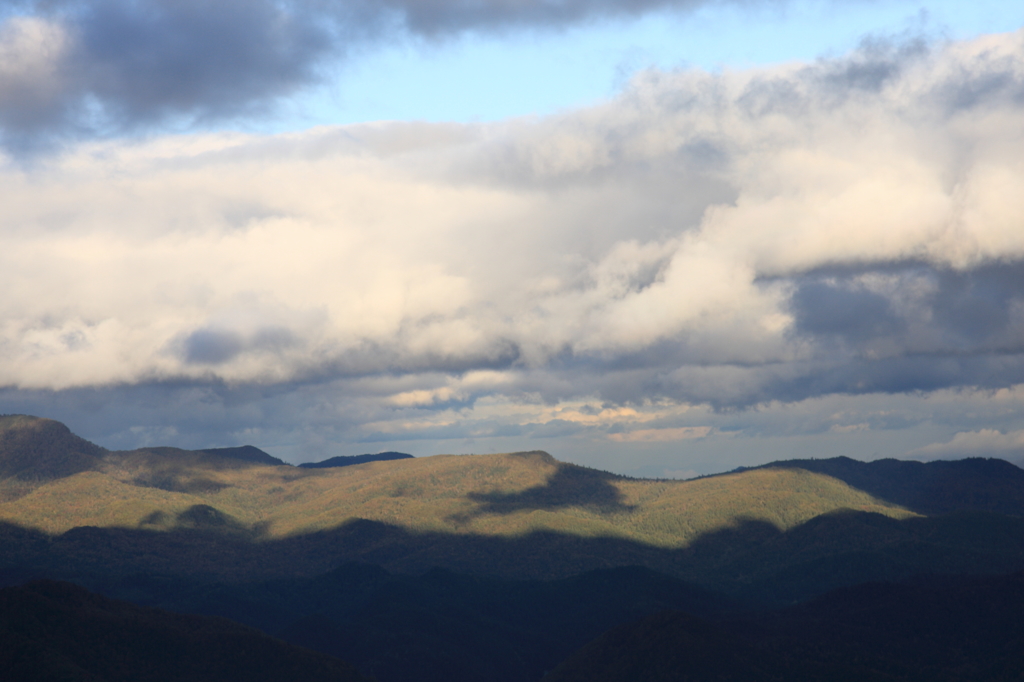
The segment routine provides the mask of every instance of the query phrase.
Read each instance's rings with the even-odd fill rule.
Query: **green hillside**
[[[542,452],[484,455],[440,456],[373,462],[339,468],[304,468],[271,465],[220,455],[215,451],[187,451],[170,448],[149,448],[124,452],[101,452],[87,461],[74,460],[90,467],[56,479],[8,478],[5,500],[0,503],[0,519],[55,534],[80,526],[167,529],[196,526],[195,509],[213,509],[222,529],[249,532],[255,537],[276,538],[336,528],[353,519],[373,520],[410,530],[463,534],[516,536],[535,531],[549,531],[587,537],[618,537],[660,547],[683,547],[704,534],[751,520],[763,521],[783,531],[825,513],[847,508],[899,518],[913,516],[905,508],[878,500],[831,477],[799,470],[760,470],[692,481],[636,480],[561,462]],[[25,456],[0,453],[10,461],[23,461]]]
[[[38,578],[69,580],[112,597],[178,612],[223,616],[353,663],[382,682],[534,682],[603,631],[609,633],[561,667],[554,679],[677,679],[683,661],[698,679],[890,679],[886,666],[913,666],[932,646],[887,630],[908,648],[869,661],[857,629],[874,627],[859,610],[871,592],[831,598],[855,626],[829,619],[830,606],[798,612],[785,608],[841,588],[926,575],[1003,574],[1024,570],[1024,516],[1013,513],[1024,489],[1018,469],[997,460],[969,460],[940,467],[830,460],[787,462],[688,481],[639,480],[562,462],[543,452],[405,458],[336,467],[286,466],[253,446],[189,451],[165,446],[114,452],[92,445],[54,421],[18,416],[0,418],[0,587]],[[994,670],[1012,670],[1015,659],[975,646],[973,662],[994,656]],[[958,622],[953,611],[924,616],[919,630],[935,618],[937,638]],[[929,593],[912,602],[912,611],[928,614]],[[874,606],[877,617],[899,622],[881,603]],[[851,641],[840,660],[838,637]],[[667,609],[688,614],[654,616]],[[679,655],[657,656],[665,646]]]
[[[240,580],[320,574],[348,561],[370,562],[395,572],[416,573],[438,566],[475,575],[551,579],[614,566],[643,566],[730,593],[772,603],[787,603],[866,580],[891,580],[922,572],[1002,572],[1024,569],[1024,519],[982,511],[926,518],[827,475],[796,467],[774,466],[687,481],[638,480],[561,462],[543,452],[425,457],[372,462],[337,468],[301,468],[224,455],[223,451],[150,448],[80,457],[84,445],[72,454],[90,468],[58,478],[10,476],[0,481],[1,570],[35,570],[52,577],[150,572]],[[20,418],[9,423],[7,432],[22,431],[6,442],[33,446],[32,433],[59,433],[51,421]],[[27,462],[24,453],[8,446],[0,460]]]

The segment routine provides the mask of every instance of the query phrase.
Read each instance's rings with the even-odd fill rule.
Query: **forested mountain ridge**
[[[192,682],[282,682],[287,679],[307,682],[372,682],[359,674],[354,667],[340,660],[271,638],[261,632],[220,618],[172,613],[139,606],[93,594],[74,584],[39,580],[19,587],[0,588],[0,666],[4,679],[13,682],[48,682],[53,680],[119,682],[188,680]]]
[[[745,680],[798,682],[1009,682],[1020,679],[1024,664],[1024,630],[1020,623],[1020,610],[1024,603],[1024,572],[1009,575],[984,577],[923,578],[899,584],[871,583],[838,590],[801,605],[773,611],[710,619],[676,611],[665,611],[614,628],[586,645],[543,678],[543,682],[624,682],[631,679],[652,682],[678,682],[682,680]]]
[[[374,461],[389,461],[399,459],[408,459],[413,457],[409,454],[390,451],[374,454],[368,454],[349,456],[337,456],[318,462],[308,462],[297,465],[302,468],[325,468],[349,466]]]
[[[827,459],[793,460],[768,463],[755,469],[800,469],[833,477],[878,498],[922,514],[941,514],[966,509],[1024,516],[1024,470],[1004,460],[978,457],[952,461],[941,460],[926,462],[886,459],[864,462],[845,457]]]
[[[298,468],[227,456],[221,451],[189,451],[159,446],[130,451],[109,452],[99,449],[72,474],[49,479],[14,476],[0,480],[0,520],[57,534],[82,526],[162,530],[202,527],[211,530],[248,533],[253,538],[279,538],[335,529],[357,518],[422,532],[511,537],[543,530],[589,538],[619,538],[657,547],[680,548],[709,532],[757,520],[784,531],[822,514],[848,509],[900,518],[915,516],[911,511],[879,500],[836,479],[800,470],[767,470],[693,481],[637,480],[562,462],[543,452],[407,458],[342,467]],[[0,451],[0,459],[30,460],[18,450]]]
[[[106,595],[175,611],[225,616],[283,639],[349,660],[381,682],[535,682],[588,640],[615,626],[645,618],[641,639],[697,642],[704,652],[732,650],[732,671],[744,679],[861,679],[919,679],[890,673],[919,655],[911,632],[896,638],[908,650],[885,654],[872,669],[852,663],[865,653],[852,644],[838,660],[819,658],[832,646],[815,631],[822,612],[788,607],[818,596],[856,605],[840,591],[875,581],[908,581],[921,574],[944,574],[957,585],[961,574],[1007,574],[1024,570],[1024,517],[1011,513],[1021,492],[1017,467],[994,459],[952,463],[956,481],[917,467],[905,482],[881,483],[871,464],[842,459],[787,462],[687,481],[639,480],[558,461],[545,452],[403,458],[337,467],[290,467],[254,447],[190,451],[165,447],[113,452],[84,441],[55,421],[3,416],[0,429],[0,586],[39,577],[69,580]],[[583,651],[622,650],[625,663],[657,659],[631,644],[639,635],[628,629]],[[785,641],[751,636],[765,621],[743,613],[766,613],[790,633]],[[972,679],[950,658],[935,679]],[[891,599],[919,605],[909,588],[896,587]],[[599,656],[579,665],[618,670]],[[1024,603],[1008,582],[1007,603]],[[636,672],[624,672],[614,680],[637,679]]]
[[[96,573],[160,572],[238,581],[318,574],[350,561],[372,562],[393,571],[417,573],[436,566],[472,574],[551,579],[611,566],[643,566],[726,592],[784,603],[866,580],[898,579],[921,571],[996,572],[1024,569],[1024,519],[973,509],[975,497],[965,496],[957,514],[927,517],[864,492],[832,476],[782,464],[688,481],[638,480],[561,462],[542,452],[407,458],[335,468],[304,468],[263,463],[261,456],[231,457],[222,452],[155,448],[111,453],[78,438],[54,421],[6,417],[7,447],[0,458],[24,463],[56,434],[74,445],[70,458],[91,468],[57,478],[25,478],[15,475],[0,480],[0,532],[6,539],[0,566],[32,567],[57,578]],[[1011,502],[1020,491],[1011,485],[1000,494]],[[961,489],[970,489],[970,473],[961,476]]]
[[[12,478],[41,481],[61,478],[94,468],[106,453],[104,449],[75,435],[63,424],[57,421],[21,415],[0,415],[0,479]]]

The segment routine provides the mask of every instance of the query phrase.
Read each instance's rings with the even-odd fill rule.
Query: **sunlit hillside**
[[[636,480],[560,462],[544,452],[480,455],[448,455],[362,464],[341,468],[314,469],[263,465],[168,447],[126,452],[105,452],[90,469],[54,479],[9,477],[4,482],[0,519],[57,534],[82,525],[158,529],[201,527],[270,538],[332,528],[354,518],[374,520],[412,530],[484,535],[516,535],[542,529],[585,536],[615,536],[664,547],[681,547],[706,532],[756,518],[785,530],[822,514],[841,509],[875,512],[900,519],[914,514],[874,498],[834,478],[797,469],[763,469],[689,481]]]

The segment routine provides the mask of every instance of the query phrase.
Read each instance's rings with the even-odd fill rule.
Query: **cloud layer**
[[[166,125],[185,125],[266,113],[281,98],[319,81],[323,70],[352,51],[389,41],[412,39],[435,41],[468,32],[503,32],[520,29],[559,28],[596,19],[638,15],[661,8],[688,9],[706,4],[706,0],[591,1],[511,0],[406,0],[326,2],[322,0],[109,0],[38,0],[19,2],[0,15],[0,144],[19,154],[33,154],[70,139],[121,134]]]
[[[845,395],[1008,389],[1024,379],[1024,32],[947,44],[869,42],[847,58],[744,71],[641,72],[612,102],[559,116],[482,125],[368,124],[270,137],[218,134],[163,137],[144,142],[93,142],[29,169],[8,164],[0,179],[3,249],[0,253],[0,385],[26,392],[171,386],[230,394],[311,396],[340,395],[364,405],[350,427],[364,440],[522,433],[522,423],[540,424],[552,434],[595,428],[619,443],[705,438],[716,431],[682,416],[699,404],[724,410]],[[54,27],[32,19],[18,24],[16,38],[28,44]],[[291,44],[315,50],[318,43],[282,38],[276,59],[287,76]],[[139,111],[169,106],[132,91]],[[280,27],[318,34],[317,26],[291,22]],[[183,91],[180,101],[211,102]]]

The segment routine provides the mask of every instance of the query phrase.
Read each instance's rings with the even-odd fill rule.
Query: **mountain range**
[[[103,596],[166,611],[228,618],[282,640],[346,660],[381,682],[412,680],[479,680],[664,679],[841,679],[914,679],[929,643],[911,644],[924,628],[933,642],[947,641],[960,604],[988,589],[983,604],[1024,606],[1015,574],[1024,570],[1024,471],[1001,460],[971,459],[952,462],[859,461],[843,458],[786,461],[687,481],[634,479],[558,461],[544,452],[422,457],[383,453],[366,462],[334,457],[316,466],[291,467],[253,446],[192,451],[164,447],[112,452],[79,438],[57,421],[18,415],[0,417],[0,586],[41,579],[69,581]],[[994,679],[1021,660],[1020,626],[982,608],[974,619],[997,618],[1004,633],[930,668],[934,679]],[[904,631],[888,628],[894,649],[878,650],[865,623],[855,627],[856,604],[871,604],[877,618],[910,623]],[[949,600],[945,615],[913,620],[934,600]],[[656,652],[687,651],[691,645],[700,655],[661,659]],[[733,651],[727,659],[708,652]]]

